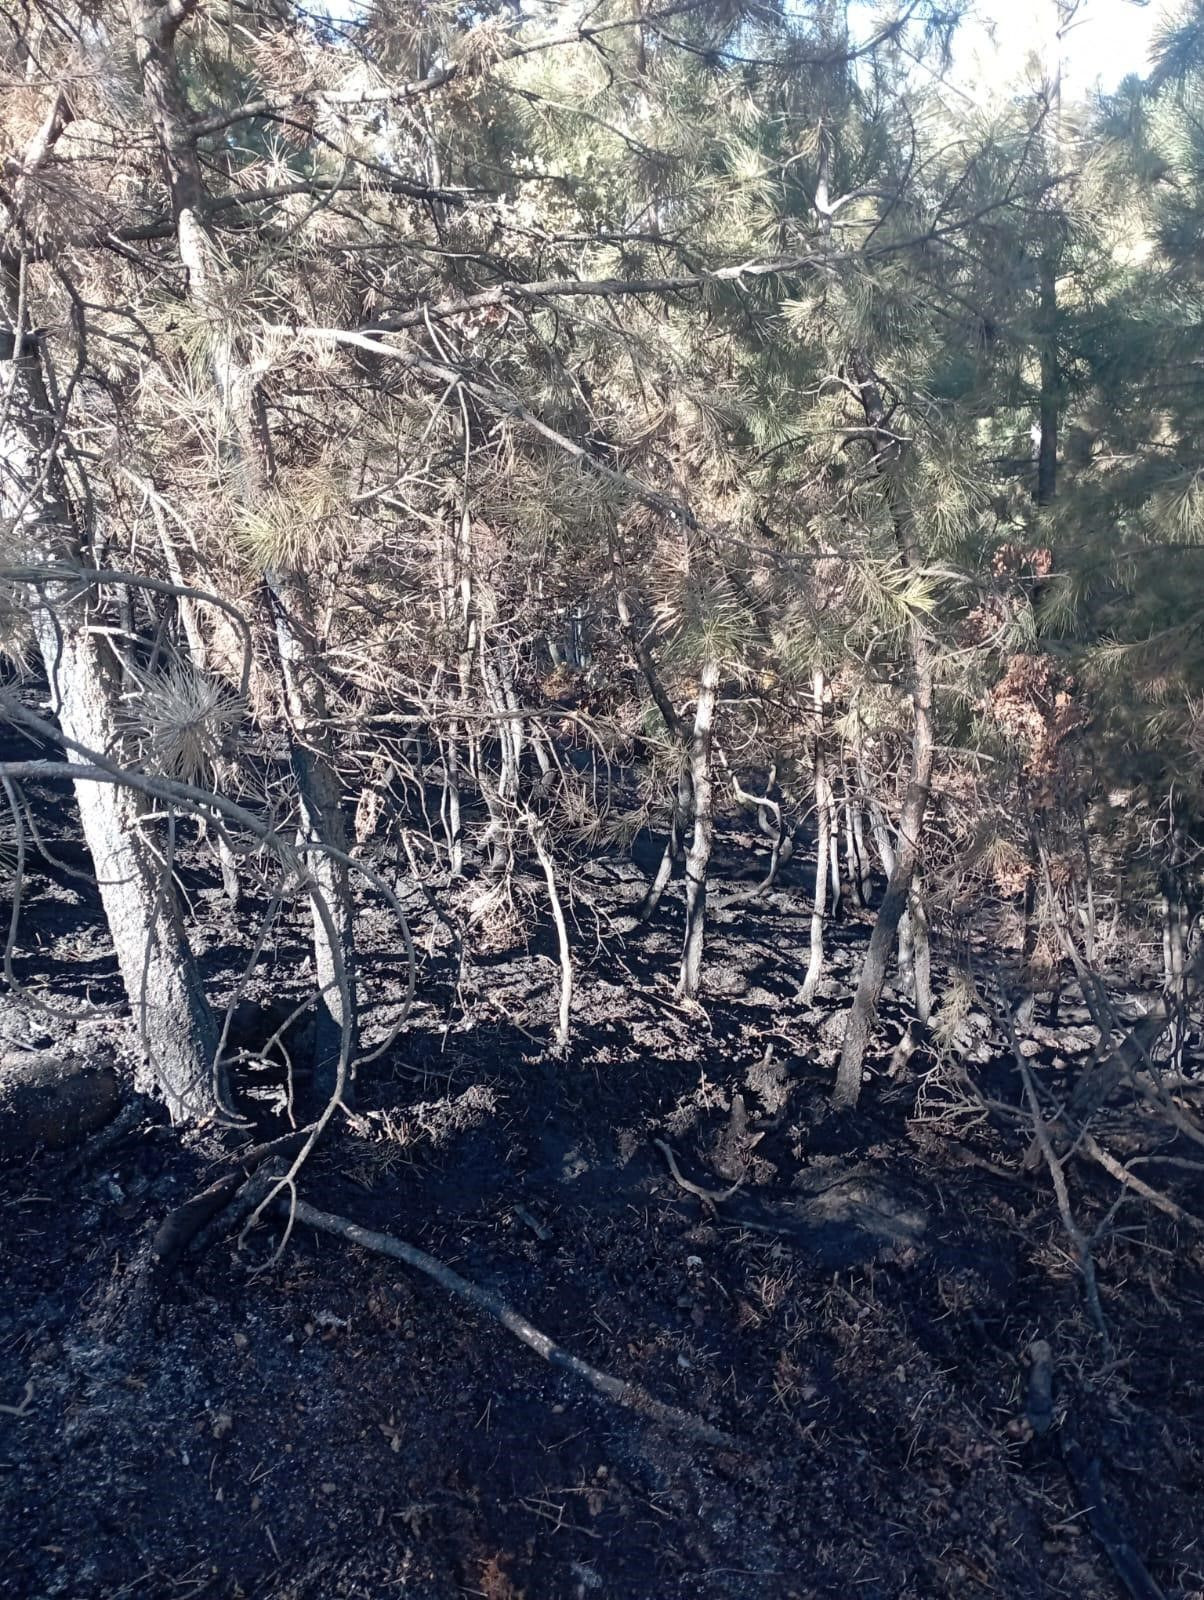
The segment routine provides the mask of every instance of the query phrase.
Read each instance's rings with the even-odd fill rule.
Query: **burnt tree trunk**
[[[912,940],[912,993],[916,1018],[925,1029],[931,1017],[933,1007],[930,933],[929,922],[921,885],[917,877],[910,890],[908,919]]]
[[[622,552],[617,539],[612,534],[610,552],[620,630],[634,661],[643,676],[671,740],[681,748],[682,757],[665,848],[655,876],[637,911],[637,920],[644,921],[653,915],[672,876],[674,864],[680,857],[682,836],[696,810],[696,800],[692,786],[692,764],[689,757],[690,736],[668,694],[651,650],[635,624],[628,595]]]
[[[1055,253],[1050,248],[1042,257],[1039,270],[1040,391],[1039,396],[1037,472],[1035,499],[1037,506],[1048,506],[1054,501],[1057,489],[1058,446],[1060,395],[1060,371],[1057,336],[1058,329],[1057,270]]]

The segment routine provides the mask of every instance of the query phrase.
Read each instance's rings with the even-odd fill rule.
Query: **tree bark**
[[[610,552],[620,630],[634,661],[638,665],[663,721],[670,740],[682,749],[683,759],[676,788],[667,841],[657,872],[637,911],[637,919],[642,922],[653,915],[672,876],[674,864],[680,855],[680,840],[692,814],[697,816],[697,799],[693,792],[693,765],[690,755],[690,736],[669,696],[650,648],[635,626],[631,611],[621,550],[616,537],[612,535]]]
[[[916,878],[911,885],[908,917],[912,938],[912,992],[916,1017],[920,1024],[926,1028],[931,1016],[933,1004],[931,970],[931,954],[929,922],[920,882]]]
[[[809,962],[801,994],[802,1003],[810,1006],[822,974],[824,959],[824,929],[829,873],[829,846],[830,814],[823,728],[825,679],[823,671],[817,669],[813,675],[813,710],[815,725],[813,748],[813,778],[817,826],[816,863],[813,904],[810,925],[810,945]]]
[[[1061,396],[1061,373],[1059,356],[1057,278],[1061,250],[1058,238],[1059,222],[1052,216],[1038,264],[1038,300],[1037,331],[1040,371],[1037,477],[1034,496],[1037,507],[1049,506],[1055,498],[1057,489],[1058,437]],[[1073,7],[1064,11],[1061,0],[1055,0],[1056,23],[1053,55],[1044,60],[1045,141],[1052,170],[1060,171],[1062,163],[1062,106],[1063,52],[1065,31],[1073,16]]]
[[[528,826],[531,840],[544,873],[554,924],[556,928],[561,972],[561,980],[556,1037],[557,1050],[562,1055],[567,1052],[570,1032],[570,1018],[574,984],[571,950],[567,922],[556,882],[554,858],[545,838],[542,825],[528,813]]]
[[[314,646],[299,622],[313,613],[302,579],[272,573],[267,579],[290,728],[289,759],[298,794],[302,839],[348,854],[351,846],[340,781],[329,754],[329,732],[323,686],[309,666]],[[337,952],[315,903],[311,908],[317,993],[313,1065],[313,1095],[325,1103],[335,1091],[344,1027],[355,1027],[355,974],[354,909],[347,867],[322,849],[307,854],[307,863],[333,922]],[[344,1101],[350,1103],[350,1088],[344,1088]]]
[[[119,785],[78,782],[76,798],[106,918],[131,1009],[138,1025],[149,1082],[138,1081],[140,1090],[153,1086],[162,1096],[173,1121],[209,1118],[221,1111],[222,1087],[216,1062],[218,1033],[182,923],[177,896],[142,799]],[[48,593],[46,610],[35,613],[35,629],[50,685],[52,707],[63,733],[91,751],[111,753],[118,737],[115,688],[96,639],[88,633],[90,608],[76,599],[77,614]],[[67,759],[78,766],[86,759],[71,749]]]
[[[224,423],[224,453],[244,500],[254,505],[274,478],[271,444],[261,393],[244,349],[229,329],[220,253],[206,218],[208,199],[175,44],[180,25],[198,9],[199,0],[130,0],[129,9],[146,107],[159,144],[169,187],[178,251],[188,279],[187,296],[210,323],[213,374]],[[334,1090],[344,1028],[355,1026],[354,915],[347,870],[322,847],[346,853],[349,843],[339,780],[332,758],[329,726],[322,684],[311,667],[317,635],[310,590],[301,574],[268,569],[264,576],[289,725],[291,762],[299,796],[303,840],[318,847],[307,854],[317,890],[326,901],[339,949],[332,949],[328,927],[315,908],[313,922],[318,1001],[314,1065],[314,1093],[328,1097]]]
[[[859,903],[864,908],[868,908],[871,902],[873,886],[869,854],[865,837],[863,813],[859,796],[854,796],[850,801],[853,834],[859,871]]]
[[[1057,271],[1055,253],[1052,247],[1042,255],[1039,270],[1040,393],[1039,397],[1037,477],[1035,499],[1040,508],[1054,502],[1057,488],[1058,441],[1060,398],[1060,366],[1058,356],[1058,326]]]
[[[74,787],[83,830],[130,1007],[139,1027],[147,1079],[137,1087],[158,1089],[174,1121],[212,1117],[221,1110],[222,1088],[216,1062],[218,1033],[182,923],[176,893],[144,801],[125,787],[80,780]],[[5,317],[15,330],[12,387],[0,441],[0,518],[12,521],[39,561],[75,568],[88,562],[88,542],[57,453],[57,417],[43,371],[42,342],[21,340],[18,285],[12,262],[0,264]],[[32,611],[33,630],[46,671],[52,708],[64,735],[91,751],[112,755],[120,749],[120,667],[93,626],[100,601],[93,589],[80,596],[69,582],[47,584]],[[68,746],[68,761],[78,767],[88,759]]]
[[[834,920],[841,920],[843,909],[843,887],[840,864],[840,815],[834,785],[830,777],[826,776],[829,818],[828,842],[831,885],[830,914]]]
[[[449,877],[453,880],[463,877],[463,837],[459,775],[460,771],[458,742],[459,736],[458,724],[453,721],[449,725],[447,736],[440,741],[443,758],[443,787],[440,812],[448,847]]]
[[[707,879],[713,836],[712,728],[719,681],[719,663],[713,659],[705,660],[700,677],[698,699],[689,752],[689,767],[691,783],[693,830],[686,861],[686,926],[678,989],[679,997],[696,1000],[700,987],[704,938]]]
[[[851,900],[856,907],[864,908],[866,904],[863,888],[863,873],[858,842],[858,830],[854,818],[855,803],[851,794],[847,770],[842,763],[842,795],[839,809],[843,836],[846,872]]]
[[[854,1108],[860,1096],[866,1052],[900,919],[907,910],[911,886],[920,859],[922,831],[928,804],[934,759],[933,674],[930,646],[920,618],[913,615],[909,624],[910,664],[913,716],[911,770],[900,818],[894,866],[877,916],[846,1027],[833,1098],[839,1108]],[[920,565],[915,526],[902,477],[903,448],[889,428],[881,392],[871,364],[864,352],[854,351],[848,366],[858,388],[875,451],[875,470],[883,487],[902,566],[910,572]]]
[[[676,793],[665,846],[655,876],[645,892],[636,913],[637,921],[644,922],[654,914],[672,877],[674,865],[680,855],[680,841],[679,816],[687,814],[689,800],[688,769],[683,765],[682,774]]]
[[[182,594],[175,602],[180,622],[194,664],[200,672],[222,672],[222,663],[213,659],[214,654],[200,622],[200,609],[194,600]],[[174,537],[168,527],[160,495],[151,483],[143,482],[143,491],[151,507],[169,578],[183,590],[187,585]],[[237,910],[243,897],[237,859],[224,829],[217,827],[216,850],[224,891],[232,909]],[[223,758],[218,765],[215,783],[228,782],[233,775],[233,764]]]

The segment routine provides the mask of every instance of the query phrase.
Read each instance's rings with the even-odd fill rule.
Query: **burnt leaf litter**
[[[502,1298],[572,1353],[731,1437],[729,1448],[685,1437],[597,1396],[426,1278],[298,1225],[277,1261],[278,1221],[188,1256],[144,1320],[113,1314],[124,1277],[162,1216],[228,1169],[230,1144],[211,1132],[180,1138],[150,1106],[96,1150],[39,1151],[0,1169],[0,1596],[213,1599],[744,1600],[906,1600],[1204,1594],[1204,1245],[1137,1201],[1119,1208],[1095,1254],[1110,1349],[1093,1332],[1046,1172],[1022,1170],[1023,1126],[981,1113],[965,1075],[1001,1107],[1021,1105],[1021,1087],[983,1015],[970,1011],[950,1048],[888,1071],[903,1012],[888,994],[863,1105],[850,1117],[827,1110],[840,1027],[868,924],[855,917],[832,927],[829,974],[809,1009],[798,1000],[809,907],[798,883],[745,897],[754,840],[724,829],[716,868],[703,1014],[673,1001],[681,906],[670,896],[650,926],[631,926],[644,879],[626,858],[588,863],[577,908],[578,986],[567,1059],[551,1055],[558,975],[551,932],[473,955],[460,973],[423,897],[404,889],[422,951],[418,1006],[396,1046],[359,1079],[356,1102],[304,1169],[300,1192],[310,1203],[408,1241]],[[71,1003],[118,1001],[120,986],[93,892],[42,862],[30,867],[17,975]],[[130,1037],[120,1014],[87,1022],[31,1017],[8,998],[0,1023],[7,1045],[122,1065]],[[304,984],[306,930],[299,919],[264,950],[239,1026],[261,1031]],[[386,917],[362,908],[368,1038],[387,1027],[404,966]],[[217,999],[235,982],[238,938],[226,905],[200,872],[190,890],[200,953]],[[1037,1008],[1023,1046],[1041,1071],[1074,1073],[1095,1039],[1084,1014],[1065,1004],[1054,1028]],[[1093,1227],[1116,1197],[1103,1173],[1073,1163],[1074,1204]],[[269,1134],[283,1126],[270,1068],[244,1104]],[[1172,1192],[1190,1210],[1195,1175],[1183,1168]]]

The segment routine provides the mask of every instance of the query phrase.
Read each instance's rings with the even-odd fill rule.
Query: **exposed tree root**
[[[311,1125],[242,1152],[237,1158],[234,1170],[225,1174],[206,1189],[183,1203],[168,1214],[155,1233],[151,1246],[152,1254],[161,1269],[170,1270],[206,1226],[235,1201],[246,1182],[269,1158],[289,1156],[303,1145],[313,1131]]]
[[[57,1179],[61,1182],[82,1172],[93,1171],[114,1147],[125,1139],[147,1119],[151,1109],[150,1103],[144,1096],[135,1096],[118,1113],[112,1122],[93,1135],[58,1169]]]
[[[170,1273],[191,1245],[210,1241],[244,1218],[251,1206],[270,1197],[270,1181],[279,1181],[279,1166],[312,1135],[312,1124],[266,1143],[246,1149],[236,1157],[235,1168],[167,1214],[152,1237],[144,1240],[105,1290],[89,1322],[97,1339],[114,1345],[149,1337],[159,1302]]]
[[[80,1143],[112,1121],[121,1108],[121,1092],[117,1074],[109,1063],[60,1058],[51,1052],[35,1052],[24,1055],[15,1053],[0,1061],[0,1160],[26,1159],[41,1149],[61,1150]]]
[[[687,1412],[657,1400],[637,1384],[602,1371],[564,1349],[515,1310],[496,1293],[472,1283],[436,1259],[396,1237],[359,1226],[344,1217],[322,1211],[302,1201],[279,1200],[274,1208],[280,1214],[346,1241],[362,1249],[403,1262],[434,1280],[453,1294],[490,1314],[518,1339],[551,1364],[570,1373],[598,1395],[670,1430],[706,1444],[738,1451],[743,1448],[735,1438]]]
[[[743,1185],[744,1177],[738,1178],[728,1189],[721,1191],[712,1191],[686,1178],[681,1172],[672,1149],[663,1140],[653,1139],[653,1144],[664,1156],[675,1183],[684,1191],[700,1199],[705,1206],[712,1208],[716,1205],[732,1198]]]

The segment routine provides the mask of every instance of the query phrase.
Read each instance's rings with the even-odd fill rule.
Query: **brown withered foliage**
[[[1084,724],[1085,716],[1074,677],[1062,671],[1049,655],[1017,653],[1009,656],[1004,673],[988,695],[988,706],[999,727],[1016,743],[1021,755],[1022,770],[1038,804],[1051,803],[1062,752],[1070,736]]]
[[[1023,545],[1007,541],[996,549],[991,559],[991,574],[997,580],[1002,580],[1000,588],[986,595],[963,619],[958,630],[959,642],[971,646],[988,645],[1002,635],[1019,610],[1030,603],[1034,586],[1051,575],[1053,568],[1053,553],[1048,547]]]
[[[1053,566],[1053,555],[1050,548],[1039,546],[1025,546],[1009,541],[999,546],[992,559],[992,571],[996,577],[1011,577],[1044,579],[1051,574]]]

